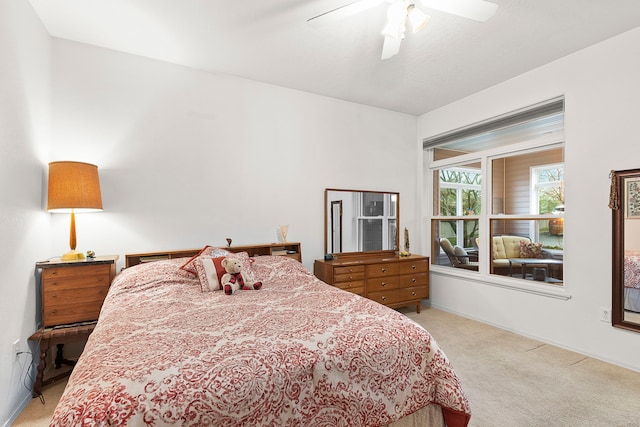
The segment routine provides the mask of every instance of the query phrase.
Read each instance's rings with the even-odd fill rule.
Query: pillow
[[[222,260],[226,258],[235,258],[240,260],[242,264],[242,273],[247,281],[254,281],[255,274],[252,265],[254,261],[245,251],[240,253],[229,253],[225,256],[201,256],[192,261],[193,266],[199,279],[202,292],[209,292],[223,289],[221,284],[222,276],[227,272],[222,265]]]
[[[226,257],[211,257],[203,256],[194,260],[193,265],[197,273],[202,292],[208,292],[220,290],[222,289],[221,284],[222,277],[225,271],[221,264],[222,260]]]
[[[454,254],[459,256],[457,259],[459,263],[463,264],[467,264],[469,262],[469,258],[467,253],[463,248],[456,245],[454,248]]]
[[[543,258],[542,251],[542,243],[536,242],[529,242],[521,239],[520,244],[520,258]]]
[[[190,273],[197,276],[197,272],[194,266],[194,262],[198,257],[203,256],[218,257],[222,257],[231,253],[221,248],[214,247],[207,245],[197,254],[190,258],[190,259],[179,268]]]

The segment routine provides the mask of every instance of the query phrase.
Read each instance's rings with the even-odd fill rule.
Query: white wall
[[[565,247],[564,277],[567,293],[573,297],[566,301],[509,290],[475,282],[432,274],[431,295],[434,304],[448,310],[640,371],[640,334],[614,328],[598,319],[598,308],[611,306],[611,213],[608,207],[609,187],[609,170],[640,168],[640,147],[637,128],[639,113],[640,86],[637,82],[640,68],[640,28],[633,30],[419,117],[418,122],[419,140],[560,95],[565,95],[565,162],[567,207],[564,239]],[[426,242],[430,241],[428,227],[424,225]],[[429,223],[425,216],[423,224]]]
[[[49,215],[44,212],[42,202],[42,188],[47,158],[47,143],[49,134],[50,98],[50,38],[26,1],[0,0],[0,247],[0,257],[2,264],[0,271],[0,365],[0,425],[4,425],[17,416],[20,410],[31,398],[29,378],[25,377],[31,361],[28,355],[21,355],[16,362],[11,343],[17,339],[21,339],[20,350],[28,351],[27,339],[35,330],[35,286],[34,263],[51,255]]]
[[[416,214],[415,117],[228,76],[217,75],[54,38],[53,83],[53,151],[57,157],[93,162],[99,166],[105,211],[100,213],[77,215],[78,249],[123,255],[132,252],[200,247],[206,244],[223,245],[227,236],[238,244],[275,242],[277,225],[290,224],[288,240],[302,242],[303,262],[311,268],[314,260],[324,254],[324,188],[339,188],[401,192],[401,225],[414,230]],[[68,239],[68,217],[54,214],[55,252],[64,252]]]

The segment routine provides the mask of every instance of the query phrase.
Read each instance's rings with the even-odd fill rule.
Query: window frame
[[[557,219],[557,215],[525,215],[493,214],[492,180],[487,178],[492,176],[492,159],[507,157],[560,148],[565,150],[564,129],[558,131],[550,132],[524,141],[445,159],[433,160],[434,147],[424,148],[425,164],[424,171],[426,187],[432,194],[435,190],[434,180],[440,175],[435,172],[446,168],[459,167],[471,163],[479,163],[481,172],[483,176],[481,188],[482,200],[481,211],[479,215],[458,217],[442,216],[435,209],[436,198],[433,194],[427,200],[427,212],[432,212],[431,216],[425,219],[429,226],[429,236],[433,231],[433,225],[435,221],[478,218],[479,224],[479,237],[481,242],[488,242],[492,233],[491,224],[494,219],[534,220]],[[479,248],[479,272],[462,270],[443,265],[431,264],[432,270],[435,274],[471,278],[475,281],[485,284],[563,299],[572,298],[568,291],[568,285],[565,280],[563,286],[549,285],[489,273],[491,258],[489,244]],[[441,249],[433,242],[432,251]],[[432,241],[437,239],[432,236]]]

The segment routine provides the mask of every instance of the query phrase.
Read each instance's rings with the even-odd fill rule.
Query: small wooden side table
[[[57,328],[41,328],[29,337],[29,340],[38,342],[40,353],[36,379],[33,390],[33,397],[41,396],[43,387],[51,384],[69,375],[71,371],[67,371],[46,379],[44,377],[44,373],[47,363],[47,356],[50,348],[54,345],[58,345],[58,350],[55,361],[55,367],[58,368],[63,364],[74,364],[74,362],[68,361],[63,357],[62,347],[66,343],[81,341],[85,341],[95,328],[95,322],[89,322],[80,324]]]

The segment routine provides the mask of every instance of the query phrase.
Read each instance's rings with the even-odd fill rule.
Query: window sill
[[[556,285],[548,284],[537,282],[534,284],[529,284],[525,281],[521,279],[516,279],[495,275],[487,275],[476,272],[444,266],[430,265],[430,273],[441,276],[459,278],[486,285],[508,289],[561,300],[568,300],[572,298],[572,295],[568,293],[564,287],[560,288]]]

